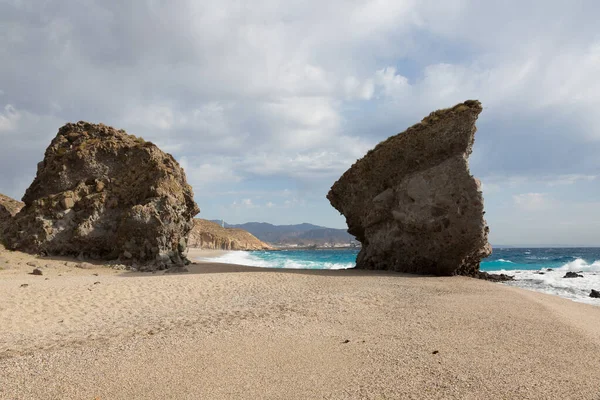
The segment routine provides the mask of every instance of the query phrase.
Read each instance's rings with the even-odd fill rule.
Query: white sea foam
[[[343,263],[321,262],[302,260],[296,260],[287,258],[282,254],[275,254],[269,259],[264,259],[254,254],[244,251],[229,251],[217,257],[207,258],[199,258],[200,261],[208,261],[218,263],[236,264],[250,266],[266,268],[278,268],[301,269],[330,269],[334,270],[354,268],[355,263]]]
[[[512,261],[503,259],[499,259],[496,261],[500,262],[509,263],[513,263]]]
[[[600,290],[600,260],[594,262],[589,265],[584,259],[577,259],[554,269],[545,268],[537,271],[531,270],[510,270],[490,271],[493,273],[502,273],[515,276],[515,280],[506,284],[550,294],[556,295],[576,301],[592,304],[600,305],[600,300],[588,297],[592,289]],[[581,278],[564,278],[565,272],[577,272],[584,276]]]
[[[557,270],[580,272],[578,271],[587,272],[600,272],[600,260],[596,261],[589,265],[584,259],[578,258],[573,261],[565,264]]]
[[[217,263],[221,263],[242,265],[260,267],[274,267],[264,260],[252,255],[251,253],[243,251],[228,251],[216,257],[199,257],[198,260],[201,261],[208,261]]]

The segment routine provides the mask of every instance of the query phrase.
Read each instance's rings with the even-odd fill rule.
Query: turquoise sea
[[[588,297],[591,289],[600,290],[600,248],[495,248],[492,255],[481,263],[481,270],[491,272],[504,273],[515,276],[515,281],[506,284],[557,295],[577,301],[600,305],[600,300]],[[322,269],[345,269],[354,268],[358,249],[313,249],[304,250],[256,251],[249,252],[237,251],[228,252],[216,258],[206,259],[215,262],[229,263],[269,268]],[[569,271],[578,272],[583,278],[562,278]]]

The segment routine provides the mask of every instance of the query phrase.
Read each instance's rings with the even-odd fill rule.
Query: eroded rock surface
[[[186,263],[187,237],[193,226],[193,218],[199,211],[183,170],[172,156],[163,152],[152,143],[107,126],[80,122],[64,125],[46,150],[44,160],[38,164],[37,176],[23,197],[25,206],[14,218],[4,237],[7,247],[28,252],[108,259],[119,259],[128,264],[139,263],[139,269],[158,269]]]
[[[270,245],[261,241],[249,232],[242,229],[234,228],[222,228],[219,224],[203,219],[195,219],[193,228],[189,236],[188,245],[190,247],[206,249],[231,250],[268,250],[273,249]]]
[[[11,223],[12,219],[20,210],[25,204],[2,194],[0,194],[0,238],[1,240],[4,229]]]
[[[380,143],[352,166],[332,187],[327,196],[333,206],[346,217],[349,232],[363,244],[357,259],[357,268],[380,269],[422,274],[448,275],[457,274],[477,276],[481,259],[491,254],[491,247],[487,240],[488,228],[484,219],[483,200],[479,181],[470,174],[467,159],[471,152],[476,130],[475,123],[482,109],[480,102],[470,100],[449,109],[434,111],[420,123]]]

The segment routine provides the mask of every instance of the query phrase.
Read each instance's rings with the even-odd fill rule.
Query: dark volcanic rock
[[[475,274],[469,275],[475,278],[496,282],[512,281],[514,280],[514,276],[503,274],[492,274],[485,272],[481,271],[477,271]]]
[[[565,278],[576,278],[583,277],[583,275],[579,274],[578,273],[569,271],[562,277]]]
[[[25,206],[14,218],[4,238],[8,248],[37,253],[109,259],[121,258],[124,263],[140,262],[147,269],[155,269],[184,264],[188,235],[193,226],[193,216],[199,212],[183,170],[172,156],[163,152],[152,143],[107,126],[80,122],[63,126],[46,150],[44,160],[38,164],[37,176],[23,197]]]
[[[592,289],[590,294],[589,297],[594,298],[600,298],[600,291],[599,291]]]
[[[362,249],[357,258],[357,268],[384,269],[411,273],[445,275],[460,274],[473,276],[478,272],[480,260],[491,254],[491,247],[487,240],[488,228],[484,219],[483,200],[479,181],[470,175],[467,159],[472,150],[476,130],[475,123],[482,108],[480,102],[471,100],[451,108],[434,112],[404,132],[391,137],[379,144],[351,167],[332,187],[327,197],[335,208],[345,215],[349,232],[362,242]]]

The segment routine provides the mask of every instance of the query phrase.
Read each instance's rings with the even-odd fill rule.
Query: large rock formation
[[[0,194],[0,242],[1,240],[4,229],[8,227],[11,222],[13,217],[17,214],[24,205],[24,203],[20,202],[2,194]]]
[[[249,232],[242,229],[234,228],[222,228],[219,224],[203,219],[194,219],[194,227],[190,233],[188,243],[189,247],[208,249],[233,250],[269,250],[273,249],[271,246],[261,241]]]
[[[154,269],[184,264],[188,235],[193,226],[193,216],[199,212],[183,170],[172,156],[163,152],[152,143],[107,126],[81,122],[64,125],[46,150],[44,160],[38,164],[37,176],[23,197],[25,206],[14,218],[4,238],[8,248],[36,253],[79,256],[104,259],[120,258],[123,263],[140,263],[139,268]]]
[[[362,242],[363,247],[357,258],[357,268],[383,269],[422,274],[449,275],[455,274],[478,275],[480,260],[491,254],[491,247],[487,240],[488,228],[483,217],[483,200],[479,181],[470,175],[467,159],[471,152],[476,130],[475,123],[482,108],[480,102],[471,100],[447,109],[433,112],[419,123],[379,144],[351,167],[333,186],[327,196],[333,206],[346,217],[349,232]]]

